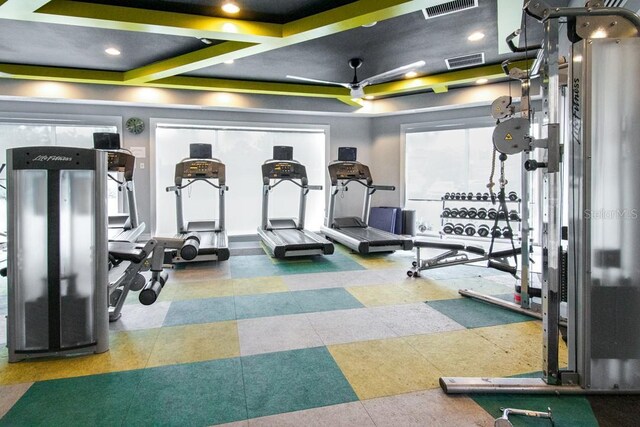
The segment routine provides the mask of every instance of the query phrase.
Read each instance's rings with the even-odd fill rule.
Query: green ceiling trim
[[[29,17],[28,20],[68,25],[88,26],[108,29],[132,31],[180,36],[258,43],[281,38],[282,34],[282,26],[278,24],[248,21],[229,18],[224,18],[185,14],[127,7],[96,4],[67,0],[54,0],[46,4]]]
[[[337,98],[344,97],[347,90],[343,88],[317,85],[296,84],[256,81],[216,79],[193,77],[175,76],[147,83],[146,86],[161,87],[175,89],[183,89],[216,91],[240,93],[294,96],[329,98]]]
[[[54,81],[81,83],[114,84],[123,85],[123,72],[80,69],[13,64],[0,63],[0,74],[4,77],[19,79]]]
[[[228,41],[175,57],[160,61],[132,70],[125,72],[124,80],[134,83],[141,83],[186,73],[230,60],[238,59],[239,57],[252,55],[264,45],[260,45],[251,43]]]
[[[433,88],[432,88],[435,93],[444,93],[448,91],[448,86],[444,85],[440,85],[438,86],[433,86]]]
[[[369,86],[366,91],[367,95],[380,96],[392,95],[415,91],[438,88],[445,86],[460,84],[472,83],[481,78],[492,80],[506,78],[500,64],[496,64],[456,71],[452,71],[440,74],[392,82]],[[513,63],[513,67],[518,67],[524,69],[527,65],[527,61],[518,61]]]

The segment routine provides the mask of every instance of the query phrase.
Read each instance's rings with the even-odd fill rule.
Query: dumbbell
[[[451,218],[455,218],[459,216],[459,210],[456,208],[452,208],[450,212],[450,216]]]
[[[466,225],[464,229],[464,233],[469,236],[471,236],[475,235],[476,231],[475,225],[470,223]]]
[[[506,215],[504,211],[500,210],[498,212],[497,210],[497,215],[498,219],[502,220],[506,219]]]
[[[486,208],[480,208],[477,213],[477,217],[481,219],[486,219],[488,213]]]
[[[489,194],[487,193],[483,193],[482,196],[482,200],[486,200],[485,201],[489,199]]]
[[[447,218],[451,217],[451,209],[449,208],[445,208],[442,212],[442,216],[443,218]]]
[[[461,218],[467,218],[468,214],[468,212],[467,208],[463,208],[465,207],[459,209],[458,216]]]
[[[519,217],[519,213],[515,210],[511,210],[509,213],[509,219],[514,221],[518,221],[520,219]]]
[[[501,237],[502,233],[502,231],[498,226],[494,226],[491,231],[493,237],[497,238]]]
[[[481,237],[487,237],[489,234],[490,230],[488,226],[489,225],[483,224],[479,226],[477,232]]]
[[[461,193],[457,192],[459,193],[455,193],[455,199],[457,200],[461,200],[462,196]]]
[[[504,227],[502,230],[502,236],[505,238],[512,238],[513,236],[513,230],[509,227]]]
[[[473,198],[473,193],[469,192],[466,197],[468,201],[469,200],[472,200]]]
[[[492,208],[488,210],[488,218],[491,219],[496,219],[497,213],[496,209]]]
[[[454,229],[454,225],[450,223],[448,223],[443,226],[443,232],[446,234],[452,234]]]
[[[449,200],[451,196],[452,195],[448,192],[444,194],[444,198],[445,200]]]
[[[455,232],[453,233],[457,235],[461,235],[464,233],[464,229],[465,229],[464,225],[457,223],[459,224],[455,224],[453,231]]]
[[[511,201],[517,201],[518,199],[517,193],[514,191],[510,191],[508,195],[508,199]]]
[[[478,211],[477,209],[472,207],[473,208],[469,208],[467,214],[468,218],[469,218],[473,219],[477,217],[478,213]]]
[[[478,192],[475,196],[476,200],[480,200],[478,201],[482,200],[482,193]]]

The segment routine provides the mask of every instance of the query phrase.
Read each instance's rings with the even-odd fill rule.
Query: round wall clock
[[[137,135],[142,133],[144,131],[145,127],[144,121],[140,118],[132,117],[127,120],[125,124],[128,131],[132,133]]]

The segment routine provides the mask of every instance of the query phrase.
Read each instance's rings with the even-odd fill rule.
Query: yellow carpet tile
[[[218,359],[236,357],[240,354],[237,326],[235,321],[202,324],[168,327],[161,328],[154,347],[148,360],[147,367],[153,367],[173,364],[197,362]]]
[[[542,365],[542,324],[539,320],[530,322],[516,323],[497,326],[478,328],[474,331],[508,353],[515,355],[520,359],[533,366],[536,367],[536,371],[541,369]],[[559,339],[559,359],[561,367],[566,367],[568,359],[568,351],[566,343],[561,339]]]
[[[360,399],[368,399],[434,388],[438,387],[438,379],[442,374],[402,338],[389,339],[328,346],[329,350],[347,379]]]
[[[430,281],[421,281],[407,284],[378,285],[372,286],[357,286],[346,288],[350,293],[364,305],[368,307],[403,304],[428,301],[459,298],[459,294],[455,291],[438,285],[434,282]]]
[[[499,377],[531,372],[537,369],[517,354],[508,353],[492,342],[478,334],[473,330],[463,330],[427,335],[418,335],[405,338],[407,342],[442,372],[444,376]]]
[[[143,330],[112,333],[110,337],[110,350],[102,354],[53,359],[23,361],[9,364],[6,350],[0,354],[0,384],[13,384],[63,378],[91,375],[144,368],[153,348],[160,329]]]

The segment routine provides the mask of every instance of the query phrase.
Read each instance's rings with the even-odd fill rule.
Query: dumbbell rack
[[[483,223],[490,224],[490,230],[496,219],[486,218],[477,218],[444,217],[441,212],[441,229],[440,234],[443,236],[449,236],[461,239],[470,240],[475,240],[484,241],[491,240],[491,234],[485,237],[479,236],[476,232],[476,235],[470,236],[465,233],[460,235],[452,233],[450,234],[444,232],[443,230],[445,223],[452,223],[454,224],[461,223],[465,225],[469,223],[479,224]],[[448,207],[451,208],[454,206],[468,207],[464,204],[479,206],[486,205],[488,209],[492,207],[497,208],[499,204],[493,205],[491,199],[485,200],[477,200],[474,194],[473,199],[446,199],[442,196],[442,212]],[[520,237],[521,221],[521,199],[519,198],[516,200],[506,200],[507,205],[515,205],[519,219],[515,220],[508,219],[514,232],[513,239],[517,241]],[[502,226],[506,226],[506,221],[502,219],[497,223]],[[501,237],[495,239],[500,240],[509,241],[509,238]]]

